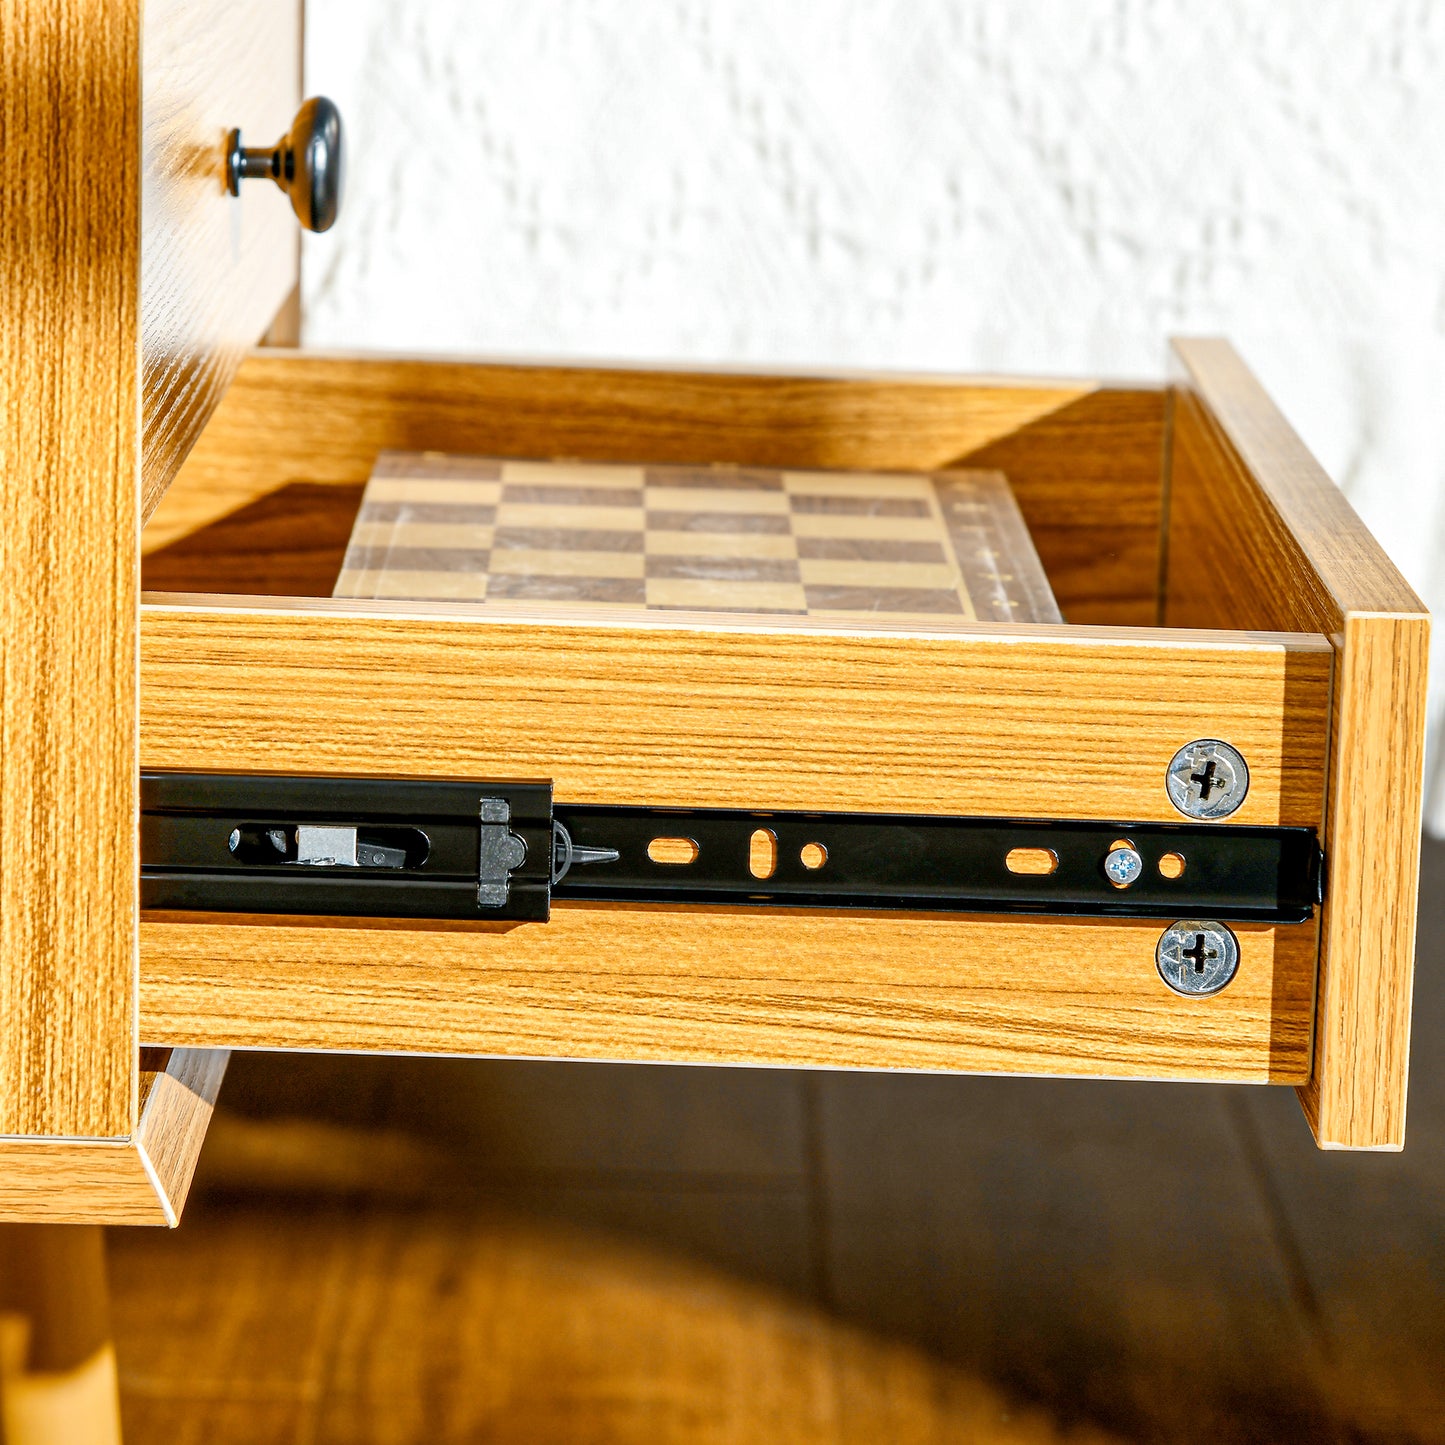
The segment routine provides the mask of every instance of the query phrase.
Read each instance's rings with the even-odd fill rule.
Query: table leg
[[[0,1225],[0,1445],[120,1445],[121,1436],[115,1351],[111,1336],[102,1229],[92,1226]]]

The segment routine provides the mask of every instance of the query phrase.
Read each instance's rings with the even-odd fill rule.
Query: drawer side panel
[[[1177,822],[1164,782],[1176,749],[1202,735],[1229,738],[1247,757],[1252,783],[1234,824],[1320,827],[1332,652],[1321,637],[975,624],[970,629],[849,625],[681,613],[647,614],[591,608],[575,620],[518,611],[504,619],[464,604],[325,601],[229,606],[221,599],[152,599],[142,609],[142,759],[148,769],[552,779],[559,800],[591,804],[782,809]]]
[[[1169,991],[1154,970],[1158,923],[559,903],[547,925],[437,925],[156,916],[143,925],[142,1030],[145,1039],[218,1047],[431,1053],[1300,1083],[1308,1076],[1317,925],[1238,925],[1242,964],[1234,983],[1212,999],[1186,999]]]

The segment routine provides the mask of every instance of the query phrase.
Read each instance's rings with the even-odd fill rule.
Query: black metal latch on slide
[[[1153,918],[1205,917],[1228,921],[1303,922],[1321,899],[1322,855],[1313,830],[1202,824],[1143,824],[743,810],[584,806],[555,803],[548,782],[438,781],[146,772],[142,776],[141,906],[157,910],[524,921],[546,921],[553,899]]]

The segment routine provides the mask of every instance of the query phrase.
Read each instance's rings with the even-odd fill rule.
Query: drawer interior
[[[540,460],[561,457],[602,463],[870,472],[990,471],[1007,477],[1063,615],[1069,622],[1146,626],[1158,623],[1165,391],[1071,383],[948,382],[929,379],[800,378],[604,371],[258,353],[250,359],[143,535],[143,585],[147,591],[309,597],[332,595],[367,480],[381,452],[438,452]]]

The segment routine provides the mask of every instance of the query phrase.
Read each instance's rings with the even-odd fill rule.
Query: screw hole
[[[680,837],[657,837],[650,842],[647,849],[649,859],[656,863],[667,865],[687,865],[695,861],[699,854],[699,846],[694,840]]]
[[[771,830],[761,828],[754,831],[749,841],[749,868],[753,876],[758,879],[766,879],[772,876],[777,864],[777,837]]]
[[[816,870],[821,868],[827,860],[827,851],[823,844],[816,843],[808,843],[801,849],[800,859],[804,867],[810,870]]]
[[[1128,849],[1133,850],[1135,846],[1131,840],[1122,838],[1113,841],[1109,846],[1109,851],[1115,851],[1121,849]]]
[[[1008,870],[1014,874],[1038,876],[1053,874],[1058,866],[1058,857],[1051,849],[1022,847],[1010,851],[1005,860]]]
[[[1159,859],[1157,867],[1161,876],[1169,880],[1176,880],[1184,874],[1186,863],[1185,858],[1177,852],[1170,852],[1165,854]]]

